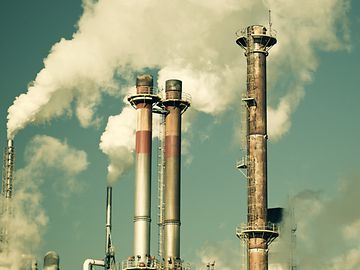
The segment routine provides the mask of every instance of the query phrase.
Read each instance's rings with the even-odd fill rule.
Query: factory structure
[[[260,25],[252,25],[243,30],[236,41],[237,44],[245,50],[245,54],[247,61],[247,87],[246,96],[241,100],[245,103],[246,111],[246,155],[238,165],[238,168],[246,171],[248,202],[247,223],[237,228],[237,236],[246,242],[247,250],[247,269],[254,270],[261,270],[268,269],[268,248],[270,244],[279,234],[277,226],[268,220],[267,185],[267,114],[266,91],[266,59],[269,49],[278,42],[272,35],[271,31]]]
[[[13,200],[13,196],[15,161],[15,153],[14,140],[8,138],[4,153],[2,179],[1,202],[0,215],[1,219],[0,236],[0,253],[7,257],[11,251],[10,248],[11,235],[10,231],[11,222],[14,213]],[[44,257],[43,270],[59,270],[59,255],[53,251],[48,251]],[[35,255],[29,254],[22,254],[18,259],[23,266],[23,270],[38,270],[38,261]],[[11,264],[5,260],[6,261],[0,261],[0,269],[13,269]]]
[[[105,253],[100,259],[85,259],[82,270],[91,270],[99,267],[114,270],[161,270],[188,270],[192,267],[182,259],[180,246],[181,204],[181,132],[182,114],[190,107],[190,99],[188,95],[182,92],[182,81],[176,79],[166,80],[164,93],[157,93],[154,89],[152,75],[144,74],[136,77],[136,92],[128,96],[128,101],[136,111],[137,117],[135,142],[135,172],[133,252],[127,259],[116,261],[111,235],[112,225],[112,186],[106,187],[105,227]],[[268,218],[267,187],[267,156],[266,77],[266,59],[269,50],[277,41],[271,31],[260,25],[251,25],[241,32],[236,41],[239,46],[244,49],[247,62],[247,90],[243,100],[246,110],[246,156],[236,165],[246,176],[248,200],[247,223],[237,228],[236,234],[246,246],[246,261],[244,269],[253,270],[268,270],[268,255],[270,243],[279,236],[278,226]],[[7,252],[9,237],[7,221],[11,219],[12,211],[11,203],[13,190],[15,150],[13,140],[9,140],[5,150],[2,186],[2,206],[1,211],[3,223],[0,234],[0,252]],[[152,216],[151,212],[152,158],[152,120],[154,114],[160,114],[161,122],[159,138],[160,146],[160,153],[158,161],[158,197],[159,201],[158,212],[159,235],[157,253],[150,250],[150,233]],[[54,252],[48,252],[44,260],[44,270],[54,270],[59,269],[59,256]],[[34,256],[24,254],[24,258],[29,258],[32,270],[37,269],[37,261]],[[205,265],[206,269],[216,269],[215,261]]]

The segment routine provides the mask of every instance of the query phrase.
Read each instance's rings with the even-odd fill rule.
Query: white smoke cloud
[[[99,148],[109,157],[108,174],[108,180],[109,184],[113,184],[133,163],[133,155],[135,144],[136,116],[136,110],[130,106],[126,106],[119,115],[109,117],[106,128],[100,139]]]
[[[24,255],[30,255],[35,252],[41,242],[42,233],[45,229],[48,222],[48,218],[42,206],[42,194],[40,188],[46,176],[46,172],[54,169],[65,175],[61,184],[68,197],[69,192],[75,191],[77,186],[75,176],[86,169],[88,164],[87,160],[87,156],[85,152],[71,148],[66,142],[62,142],[55,138],[43,135],[38,135],[32,139],[26,149],[25,156],[26,166],[16,171],[16,187],[14,195],[11,201],[13,216],[8,220],[5,214],[0,221],[1,228],[6,224],[9,232],[9,254],[4,253],[0,253],[0,270],[3,264],[10,263],[12,267],[3,269],[20,270],[24,262],[20,258]],[[60,180],[55,177],[54,180]]]
[[[205,270],[207,264],[215,262],[215,269],[229,270],[234,269],[239,269],[241,265],[240,256],[239,246],[240,246],[238,241],[223,241],[219,242],[210,242],[205,244],[198,250],[197,255],[200,261],[196,263],[195,269]]]
[[[44,67],[29,86],[27,93],[20,95],[8,111],[8,137],[12,137],[29,123],[46,121],[54,117],[72,113],[71,101],[75,100],[75,111],[81,125],[85,127],[98,123],[99,119],[95,113],[104,93],[114,96],[124,95],[115,81],[117,77],[128,80],[133,71],[148,68],[159,70],[159,84],[163,85],[164,80],[176,77],[184,81],[184,91],[192,95],[192,110],[214,115],[226,112],[231,108],[239,106],[241,94],[245,88],[246,65],[242,50],[235,44],[235,31],[250,24],[267,24],[267,10],[271,8],[274,26],[278,31],[278,44],[270,51],[269,76],[270,88],[269,129],[270,139],[278,139],[291,128],[291,115],[304,95],[306,84],[310,82],[319,63],[315,51],[343,49],[342,44],[347,44],[346,13],[349,8],[349,0],[299,1],[275,0],[247,0],[240,3],[234,0],[220,1],[197,1],[191,0],[161,1],[137,0],[129,2],[116,0],[83,0],[84,12],[78,23],[78,29],[71,40],[62,39],[52,47],[50,53],[44,61]],[[345,36],[338,36],[340,27]],[[122,157],[129,152],[125,146]],[[106,153],[111,153],[109,145]],[[124,158],[129,163],[130,157]],[[120,174],[121,170],[113,174]]]
[[[346,0],[302,1],[268,0],[267,2],[272,11],[273,22],[278,34],[277,35],[279,44],[274,47],[270,53],[270,65],[268,71],[270,84],[274,93],[270,92],[270,99],[275,100],[268,110],[269,130],[270,138],[276,140],[280,138],[289,131],[291,124],[291,115],[297,109],[298,105],[305,94],[306,85],[312,81],[314,73],[318,67],[319,61],[317,54],[318,51],[325,51],[348,50],[350,45],[349,40],[349,31],[347,28],[347,13],[350,7],[350,1]],[[278,99],[271,97],[278,97],[277,88],[285,88],[285,94]]]
[[[289,222],[285,230],[280,231],[283,234],[288,234],[281,238],[282,243],[278,249],[280,258],[289,258],[289,254],[292,244],[296,245],[294,252],[296,265],[302,269],[309,270],[314,269],[327,270],[360,269],[360,213],[353,208],[354,203],[358,200],[358,191],[360,187],[358,176],[341,179],[339,188],[334,196],[325,197],[321,192],[308,190],[301,192],[294,197],[292,202],[295,212],[296,236],[291,243]]]

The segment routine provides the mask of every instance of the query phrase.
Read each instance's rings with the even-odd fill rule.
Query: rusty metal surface
[[[149,130],[140,130],[136,132],[136,145],[135,150],[137,154],[143,153],[145,154],[149,154],[151,151],[151,131]]]
[[[174,262],[180,258],[180,202],[181,186],[180,182],[181,130],[181,103],[177,102],[169,103],[164,103],[168,112],[165,118],[165,177],[164,200],[165,204],[164,215],[164,252],[165,264],[170,268],[173,266]],[[182,83],[178,80],[168,80],[166,83],[166,99],[181,99]]]
[[[153,78],[149,75],[142,75],[137,77],[136,82],[136,95],[129,97],[129,101],[134,103],[137,111],[136,142],[135,188],[134,201],[134,256],[139,256],[139,261],[143,263],[150,254],[150,233],[151,211],[151,164],[152,130],[152,103],[155,102],[155,97],[151,96],[153,87]],[[146,96],[146,98],[141,98],[141,94]]]
[[[152,94],[153,92],[153,79],[151,75],[145,74],[143,75],[141,75],[137,76],[136,80],[136,84],[137,94]]]
[[[266,28],[260,25],[254,25],[246,28],[246,33],[237,40],[238,45],[245,49],[245,54],[247,58],[247,96],[245,100],[247,103],[247,167],[248,191],[248,207],[247,230],[241,233],[246,236],[248,251],[248,269],[253,270],[264,270],[268,269],[268,247],[269,239],[277,236],[277,232],[272,233],[272,231],[263,234],[255,233],[262,230],[268,225],[267,218],[267,138],[267,116],[266,109],[267,105],[266,94],[266,58],[269,48],[276,43],[276,39],[272,36],[268,36]]]

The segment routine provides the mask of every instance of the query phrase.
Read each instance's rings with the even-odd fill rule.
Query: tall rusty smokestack
[[[247,162],[246,162],[248,186],[248,210],[247,225],[238,232],[238,236],[243,238],[247,241],[248,255],[248,269],[253,270],[263,270],[268,269],[268,246],[278,235],[275,227],[268,223],[267,218],[267,140],[267,115],[266,111],[267,107],[266,100],[266,57],[270,48],[277,43],[276,38],[271,35],[264,26],[258,25],[248,26],[236,42],[245,50],[245,55],[247,58],[247,96],[242,100],[246,103],[247,111]]]
[[[134,254],[132,254],[138,258],[139,263],[144,263],[150,255],[150,233],[151,211],[151,170],[152,126],[152,105],[159,100],[158,96],[153,94],[153,79],[151,75],[142,75],[137,77],[136,82],[136,94],[132,95],[128,99],[137,112],[136,145],[135,186],[135,192],[134,231]]]
[[[11,201],[13,190],[14,171],[15,157],[15,153],[14,142],[12,139],[8,139],[4,154],[3,169],[2,186],[2,190],[1,194],[3,203],[2,204],[2,210],[1,208],[4,223],[1,229],[0,242],[0,251],[6,251],[8,248],[8,224],[10,220],[12,213]]]
[[[164,198],[165,205],[164,214],[164,249],[165,269],[174,269],[179,266],[181,267],[180,250],[180,175],[181,153],[181,114],[187,109],[190,104],[189,101],[182,98],[182,82],[179,80],[167,80],[165,92],[166,96],[162,102],[165,108],[168,112],[165,117],[165,159]]]

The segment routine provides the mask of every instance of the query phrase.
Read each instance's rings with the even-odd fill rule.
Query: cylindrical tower
[[[106,229],[105,236],[105,261],[104,259],[105,265],[105,269],[111,269],[111,268],[115,261],[115,256],[113,248],[111,235],[112,223],[112,188],[111,186],[107,186],[106,199],[106,220],[105,231]]]
[[[187,109],[190,104],[188,100],[182,98],[182,82],[179,80],[166,80],[165,98],[162,102],[167,112],[165,119],[165,161],[164,184],[164,201],[165,205],[164,214],[164,249],[165,269],[179,269],[177,267],[181,267],[180,250],[180,175],[181,153],[181,114]]]
[[[137,259],[139,263],[145,263],[150,256],[150,237],[151,207],[151,164],[152,128],[152,105],[159,100],[158,96],[153,94],[153,79],[151,75],[142,75],[137,77],[136,84],[136,94],[129,97],[129,101],[137,111],[136,145],[135,185],[135,191],[134,202],[135,206],[134,215],[134,255]]]
[[[254,25],[246,28],[242,36],[237,39],[237,44],[245,49],[245,55],[247,58],[247,95],[243,100],[247,106],[247,168],[248,190],[248,213],[247,224],[240,233],[239,236],[246,238],[248,249],[248,269],[253,270],[261,270],[268,269],[268,246],[271,241],[276,238],[278,234],[271,225],[267,221],[267,157],[267,117],[266,110],[267,106],[266,101],[266,58],[268,51],[276,42],[276,38],[271,35],[264,26],[258,25]]]
[[[112,245],[111,241],[111,237],[112,217],[112,187],[110,186],[107,187],[106,200],[106,231],[105,236],[106,234],[105,245],[105,254],[107,254],[110,252],[111,252]]]
[[[12,197],[13,185],[13,180],[14,164],[15,154],[14,141],[11,139],[7,141],[7,146],[5,150],[4,157],[3,171],[2,192],[4,198],[8,199]]]
[[[9,224],[12,214],[11,200],[13,193],[13,183],[14,171],[15,155],[14,141],[12,139],[8,139],[4,154],[3,166],[2,189],[1,193],[2,197],[2,206],[1,213],[3,217],[3,222],[0,234],[0,252],[6,252],[8,248],[8,234]]]

